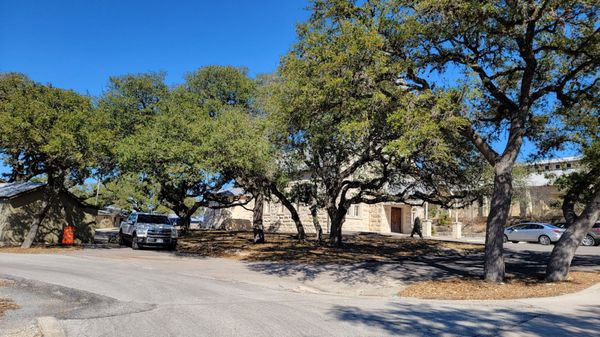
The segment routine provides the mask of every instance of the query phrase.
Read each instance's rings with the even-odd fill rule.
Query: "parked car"
[[[527,223],[523,223],[509,227],[504,230],[504,242],[510,241],[514,243],[517,243],[521,241],[530,242],[538,242],[543,245],[548,245],[559,240],[565,230],[548,223],[532,222]]]
[[[130,244],[133,249],[139,249],[145,247],[166,247],[172,249],[176,248],[177,240],[177,229],[171,222],[167,216],[154,214],[140,213],[132,213],[127,220],[121,223],[119,231],[119,242],[121,245]]]
[[[593,227],[589,233],[587,233],[583,240],[582,239],[581,245],[585,246],[589,246],[600,245],[600,222],[596,222]],[[566,223],[562,222],[560,223],[555,224],[557,227],[562,228],[566,230],[568,227]]]

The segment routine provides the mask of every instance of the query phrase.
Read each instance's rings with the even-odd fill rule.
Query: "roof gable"
[[[0,199],[10,199],[16,197],[25,193],[33,191],[38,189],[46,185],[45,183],[37,182],[25,182],[23,183],[0,183]]]

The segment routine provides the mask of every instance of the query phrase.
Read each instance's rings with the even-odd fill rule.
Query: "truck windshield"
[[[139,223],[158,224],[170,224],[168,217],[160,215],[139,214],[137,222]]]

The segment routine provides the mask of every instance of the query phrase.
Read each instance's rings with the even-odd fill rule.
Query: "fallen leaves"
[[[222,257],[250,261],[274,261],[283,262],[344,264],[371,261],[385,262],[414,257],[433,256],[464,255],[481,252],[483,247],[479,245],[397,237],[397,236],[362,233],[344,236],[344,243],[342,247],[330,247],[325,244],[320,245],[315,242],[313,237],[308,237],[305,242],[298,242],[293,235],[277,233],[266,233],[267,244],[254,244],[252,240],[252,232],[238,231],[219,231],[211,230],[194,232],[191,236],[179,239],[178,249],[179,253],[188,253],[212,257]]]
[[[474,278],[454,278],[439,280],[432,280],[411,284],[401,292],[399,296],[427,299],[454,300],[495,300],[557,296],[580,291],[600,282],[600,273],[586,272],[570,272],[568,281],[548,283],[543,279],[543,275],[508,277],[505,283],[500,284],[490,283]]]
[[[14,310],[19,308],[19,306],[13,301],[9,299],[4,298],[0,298],[0,318],[4,316],[5,312],[9,310]],[[0,287],[4,287],[8,286],[13,283],[12,282],[7,280],[0,279]]]

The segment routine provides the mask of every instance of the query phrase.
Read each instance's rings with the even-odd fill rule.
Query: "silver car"
[[[512,241],[514,243],[518,243],[519,241],[532,242],[538,242],[543,245],[548,245],[559,240],[565,230],[550,224],[534,222],[524,223],[509,227],[504,230],[504,242]]]

